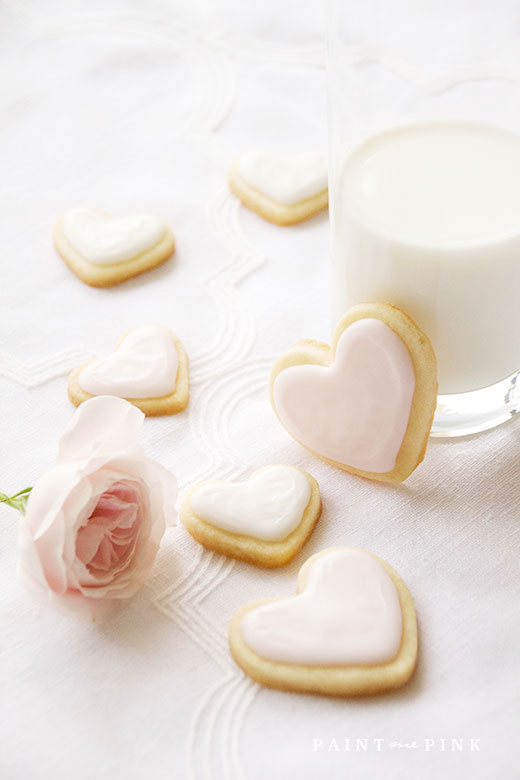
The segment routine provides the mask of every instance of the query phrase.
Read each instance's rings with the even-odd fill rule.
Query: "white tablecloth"
[[[191,400],[187,413],[145,422],[147,452],[177,474],[182,487],[202,478],[237,478],[274,461],[306,467],[321,483],[324,516],[303,552],[286,568],[269,573],[202,550],[180,526],[168,530],[149,583],[136,598],[101,626],[78,623],[35,604],[15,576],[17,514],[0,506],[0,708],[0,775],[3,780],[87,780],[193,778],[197,780],[313,780],[317,778],[518,778],[519,661],[520,421],[474,438],[430,445],[426,460],[403,486],[388,487],[359,480],[322,464],[293,442],[278,424],[268,402],[268,372],[274,356],[301,337],[329,338],[327,275],[328,221],[324,214],[296,228],[277,228],[244,210],[226,188],[226,172],[236,153],[250,148],[325,149],[325,86],[322,3],[263,3],[78,2],[20,0],[2,5],[0,164],[1,178],[0,489],[11,493],[34,482],[55,460],[57,437],[74,411],[66,396],[67,372],[89,356],[107,351],[127,328],[152,322],[168,325],[182,338],[191,358]],[[388,560],[403,575],[415,598],[420,627],[420,661],[413,682],[391,696],[353,701],[291,695],[259,688],[233,664],[226,645],[227,624],[236,608],[253,598],[294,592],[296,571],[311,553],[338,543],[366,548]],[[85,203],[116,214],[154,209],[172,221],[178,246],[175,258],[156,270],[109,290],[94,290],[78,281],[55,254],[50,237],[53,221],[63,208]]]

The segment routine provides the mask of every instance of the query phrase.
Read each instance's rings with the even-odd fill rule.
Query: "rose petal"
[[[104,526],[105,530],[130,528],[135,520],[137,510],[135,503],[130,503],[119,500],[117,497],[110,495],[108,496],[102,496],[95,508],[89,522]]]
[[[35,484],[27,505],[25,516],[22,521],[27,535],[25,546],[20,550],[27,555],[29,543],[34,546],[46,584],[52,590],[59,593],[66,592],[68,585],[68,564],[71,560],[70,550],[66,550],[67,542],[71,535],[70,518],[76,521],[88,506],[91,496],[89,484],[82,480],[72,464],[64,464],[51,470]]]
[[[109,538],[104,533],[94,557],[90,563],[89,570],[94,574],[96,569],[104,573],[109,572],[116,561],[115,555]]]
[[[77,556],[83,564],[88,565],[96,554],[105,534],[104,527],[90,523],[81,527],[77,533],[75,548]]]
[[[117,453],[135,454],[141,452],[139,441],[144,415],[139,409],[120,398],[113,396],[98,396],[88,400],[77,409],[72,420],[60,438],[57,463],[80,459],[88,459],[102,455],[113,455]]]

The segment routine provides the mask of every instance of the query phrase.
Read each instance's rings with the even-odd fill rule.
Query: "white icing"
[[[271,466],[244,483],[208,483],[197,488],[191,496],[191,509],[197,517],[229,532],[251,536],[266,541],[280,541],[286,538],[299,524],[310,499],[310,487],[307,478],[297,469],[287,466]]]
[[[158,398],[172,393],[175,388],[178,364],[178,355],[172,335],[167,328],[156,326],[144,326],[131,331],[120,343],[112,354],[94,361],[84,367],[80,373],[78,381],[82,388],[93,395],[114,395],[125,399],[140,398]]]
[[[402,635],[402,615],[397,590],[391,578],[376,558],[362,551],[346,548],[330,551],[318,557],[311,566],[303,592],[295,596],[268,603],[247,612],[241,622],[241,634],[246,644],[261,657],[277,662],[318,666],[383,663],[394,659],[398,653]]]
[[[324,156],[317,154],[304,154],[293,156],[281,156],[262,151],[254,151],[241,155],[238,159],[236,165],[237,171],[245,182],[277,202],[286,205],[293,205],[305,199],[315,196],[327,188],[327,162]]]
[[[140,214],[119,218],[112,218],[93,209],[81,207],[69,210],[64,215],[62,221],[62,231],[67,239],[86,260],[97,265],[119,263],[133,258],[158,243],[167,230],[167,223],[159,216],[152,214]]]

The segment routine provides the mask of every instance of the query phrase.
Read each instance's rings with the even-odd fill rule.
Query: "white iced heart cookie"
[[[287,537],[301,521],[304,512],[309,502],[311,491],[308,480],[304,474],[297,469],[286,466],[271,466],[242,483],[207,483],[195,489],[191,495],[191,509],[200,518],[227,531],[252,536],[265,541],[280,541]]]
[[[417,654],[417,626],[413,600],[405,584],[387,563],[365,551],[345,547],[326,550],[311,557],[300,570],[297,595],[286,598],[265,599],[246,605],[233,616],[229,629],[230,649],[237,663],[255,680],[266,686],[295,691],[348,696],[379,693],[402,686],[413,675]]]
[[[397,482],[404,480],[423,459],[436,405],[437,380],[435,355],[428,339],[409,317],[395,307],[385,304],[362,304],[353,308],[342,318],[335,331],[332,348],[325,344],[312,341],[301,341],[277,360],[271,374],[271,401],[280,421],[292,436],[311,451],[331,464],[355,474],[382,481]]]
[[[119,218],[113,218],[88,208],[76,208],[64,213],[62,221],[62,230],[68,240],[86,260],[97,265],[107,265],[129,260],[158,243],[167,230],[167,223],[155,214],[140,214]]]
[[[221,481],[212,481],[192,486],[183,497],[180,513],[181,522],[194,538],[209,549],[265,567],[275,567],[283,565],[294,558],[312,532],[321,512],[321,502],[319,488],[312,476],[294,467],[282,465],[273,465],[260,470],[244,482],[237,483]]]
[[[114,218],[95,209],[80,207],[64,212],[57,221],[54,230],[54,242],[57,250],[65,262],[81,280],[90,285],[100,287],[113,285],[152,268],[165,261],[174,251],[174,238],[170,227],[164,219],[154,214],[139,214],[118,218]]]
[[[68,391],[70,400],[77,406],[95,395],[114,395],[128,400],[148,415],[174,414],[186,408],[189,396],[188,359],[182,343],[168,328],[157,326],[144,326],[130,331],[121,339],[113,353],[78,367],[70,375]]]
[[[246,206],[267,220],[280,225],[294,224],[307,219],[328,206],[327,163],[325,157],[319,154],[281,155],[263,151],[254,151],[242,155],[236,160],[231,170],[229,182],[232,190]]]
[[[160,397],[171,394],[175,389],[178,366],[178,358],[175,343],[169,330],[163,327],[145,326],[131,331],[120,341],[115,351],[110,355],[98,359],[88,364],[81,370],[78,380],[83,389],[93,395],[116,395],[125,399]]]
[[[292,206],[301,201],[315,196],[327,188],[327,164],[324,156],[317,154],[307,154],[292,156],[283,156],[261,151],[254,151],[241,155],[236,162],[236,170],[245,182],[277,202],[287,206]]]

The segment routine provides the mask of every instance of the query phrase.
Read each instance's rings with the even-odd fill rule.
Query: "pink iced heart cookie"
[[[387,563],[366,551],[345,547],[328,549],[311,557],[300,570],[297,595],[285,598],[265,599],[246,605],[235,614],[230,625],[230,648],[235,659],[248,675],[265,686],[295,691],[348,696],[379,693],[399,687],[411,677],[415,669],[417,653],[417,627],[413,600],[404,582]]]
[[[340,321],[335,331],[332,346],[309,340],[300,341],[276,361],[271,372],[271,403],[282,424],[297,441],[327,462],[357,475],[388,482],[399,482],[405,479],[423,459],[436,405],[437,375],[435,354],[427,337],[410,318],[398,309],[387,304],[367,303],[354,307]]]

